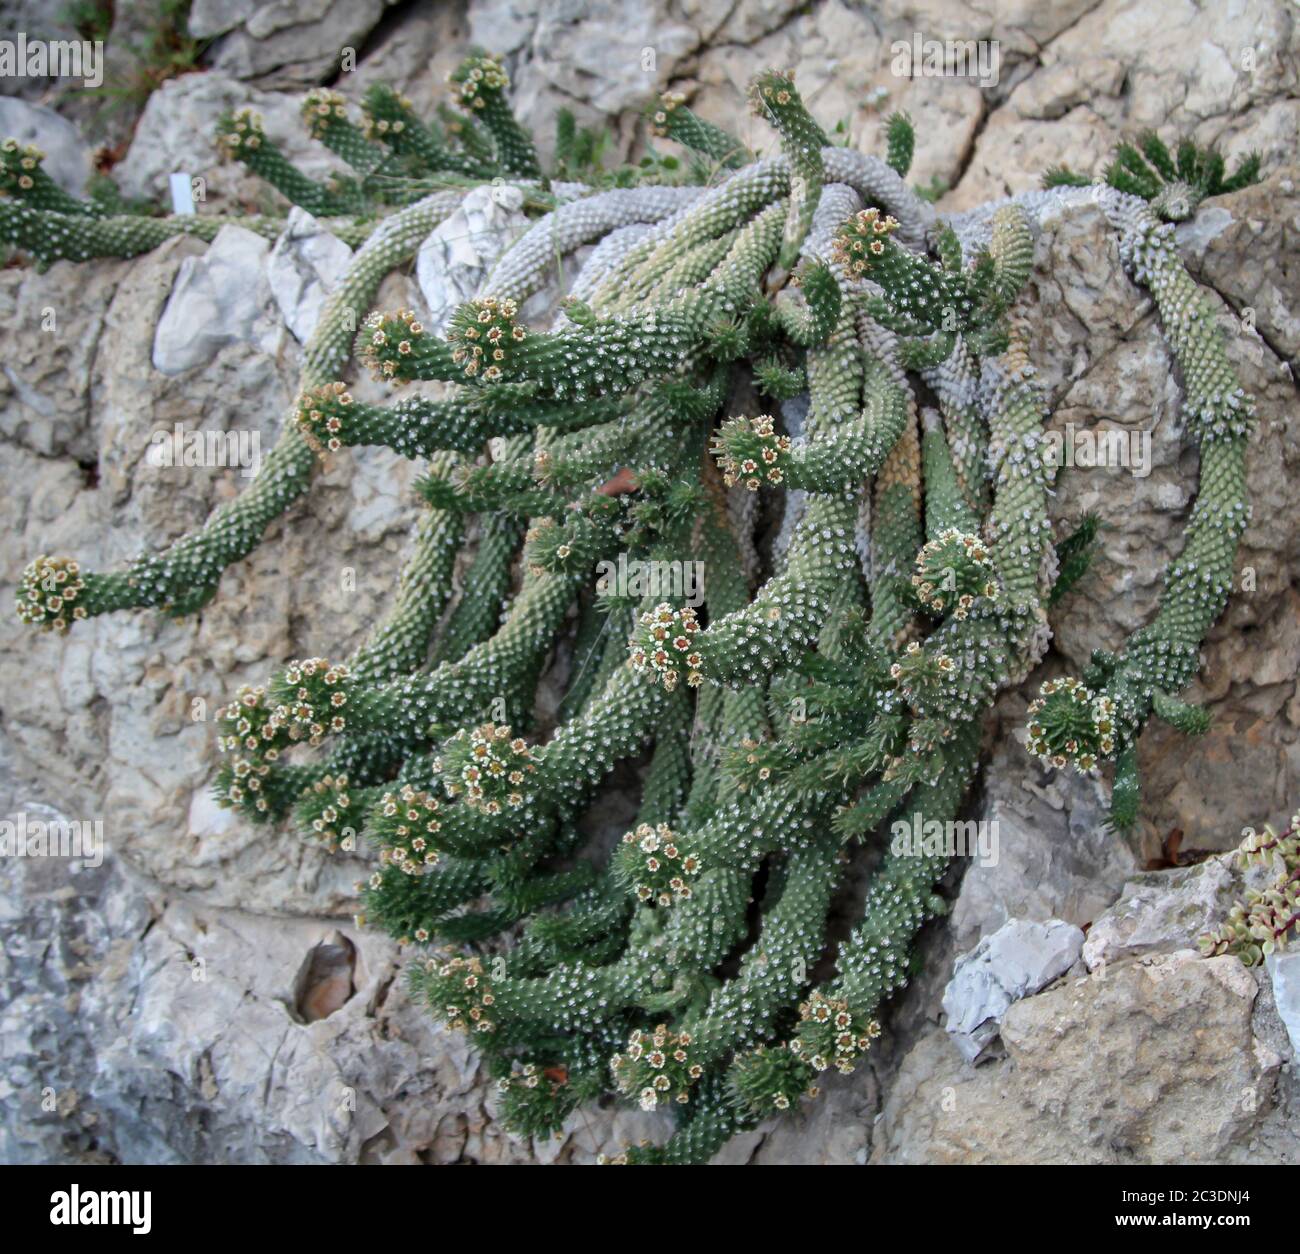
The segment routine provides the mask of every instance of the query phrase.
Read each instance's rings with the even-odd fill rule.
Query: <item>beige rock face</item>
[[[194,35],[215,40],[208,58],[217,68],[246,79],[257,79],[271,86],[293,86],[321,81],[344,66],[345,49],[351,49],[354,62],[357,51],[393,0],[293,0],[289,3],[261,4],[237,0],[198,0],[190,14],[190,30]]]
[[[1232,209],[1200,215],[1202,225],[1188,224],[1179,237],[1190,270],[1200,281],[1214,288],[1235,314],[1235,326],[1225,319],[1225,328],[1245,337],[1244,351],[1253,361],[1260,359],[1259,347],[1249,342],[1252,327],[1278,358],[1295,366],[1300,354],[1300,299],[1296,273],[1294,241],[1300,226],[1300,197],[1294,165],[1281,168],[1275,177],[1244,190],[1233,198]],[[1230,267],[1225,264],[1230,255],[1240,263]]]
[[[89,373],[95,357],[104,313],[124,264],[96,266],[90,274],[71,266],[56,266],[42,276],[14,268],[0,272],[0,316],[6,329],[6,363],[0,370],[0,424],[6,443],[45,458],[61,457],[73,460],[94,460]]]
[[[1257,983],[1235,958],[1201,959],[1185,951],[1107,969],[1103,977],[1067,978],[1052,989],[1012,1005],[1001,1026],[1008,1057],[1001,1063],[973,1070],[950,1061],[956,1050],[933,1035],[909,1055],[899,1072],[874,1148],[873,1162],[1090,1163],[1220,1162],[1230,1146],[1247,1138],[1270,1105],[1281,1058],[1254,1038],[1250,1021]]]
[[[327,466],[308,499],[291,511],[249,561],[229,570],[213,603],[196,619],[175,622],[144,613],[97,619],[83,633],[11,639],[0,660],[8,736],[17,764],[66,810],[104,820],[108,845],[169,885],[212,893],[215,900],[268,911],[316,912],[344,909],[362,864],[331,861],[310,847],[233,821],[207,800],[208,782],[215,767],[212,716],[234,688],[296,653],[345,653],[358,645],[394,583],[416,506],[410,487],[417,468],[380,449]],[[168,378],[152,367],[153,332],[182,257],[203,251],[200,243],[176,241],[133,263],[104,262],[78,268],[60,262],[45,276],[30,275],[38,301],[68,285],[55,307],[67,334],[94,346],[93,365],[64,350],[69,366],[34,376],[55,397],[67,395],[66,440],[90,445],[99,483],[92,489],[75,461],[40,459],[15,442],[2,450],[15,491],[4,496],[16,543],[6,546],[4,578],[11,590],[26,560],[39,551],[78,552],[95,565],[111,566],[187,532],[245,483],[238,469],[151,466],[145,460],[152,432],[245,430],[271,448],[297,382],[296,348],[284,337],[278,358],[243,342],[221,349],[209,364]],[[78,281],[88,296],[83,306],[70,295]],[[385,299],[407,304],[407,292],[390,290]],[[33,666],[48,679],[31,683]],[[349,568],[356,591],[344,591]]]
[[[476,39],[507,57],[520,114],[548,142],[557,106],[612,123],[619,158],[636,150],[640,105],[665,86],[685,91],[698,111],[768,152],[775,140],[744,108],[747,80],[766,65],[794,67],[804,98],[840,138],[875,151],[890,110],[906,108],[918,127],[913,182],[948,184],[941,211],[1032,187],[1049,163],[1098,170],[1118,137],[1148,126],[1263,154],[1264,184],[1208,204],[1178,232],[1180,251],[1206,289],[1261,420],[1247,460],[1253,515],[1238,564],[1238,589],[1204,651],[1205,669],[1190,693],[1215,716],[1208,735],[1193,743],[1153,725],[1141,741],[1144,820],[1132,848],[1101,830],[1106,783],[1038,771],[1012,738],[1024,702],[1003,702],[979,813],[1002,826],[1001,863],[968,869],[948,923],[930,931],[925,972],[899,1002],[872,1067],[828,1086],[822,1103],[735,1140],[726,1162],[1155,1161],[1294,1155],[1287,1041],[1252,973],[1178,953],[1226,903],[1225,876],[1208,871],[1125,883],[1175,826],[1189,848],[1228,848],[1248,825],[1289,815],[1300,795],[1300,530],[1294,521],[1300,426],[1294,371],[1300,352],[1300,208],[1294,147],[1300,119],[1300,23],[1285,0],[1201,7],[1147,0],[998,0],[975,9],[941,0],[721,3],[705,0],[576,6],[564,0],[475,0],[393,12],[337,87],[356,100],[371,81],[392,82],[425,111],[444,98],[443,76]],[[235,688],[295,654],[347,654],[388,604],[415,509],[411,464],[371,449],[337,457],[198,617],[175,624],[150,614],[97,619],[62,638],[0,632],[0,758],[9,812],[53,803],[64,815],[103,820],[110,864],[69,878],[7,861],[1,903],[0,1159],[584,1161],[663,1130],[636,1110],[581,1111],[554,1144],[513,1143],[491,1124],[492,1092],[473,1055],[406,999],[396,947],[347,923],[362,859],[330,858],[293,836],[236,822],[212,803],[213,712]],[[156,327],[182,261],[204,247],[183,239],[134,261],[0,271],[0,317],[8,335],[0,373],[1,597],[11,598],[23,564],[38,552],[69,552],[102,569],[182,535],[245,485],[237,471],[152,468],[144,458],[153,431],[249,431],[271,446],[297,384],[299,347],[288,332],[227,343],[206,362],[168,378],[151,365]],[[1198,467],[1178,422],[1180,388],[1148,298],[1128,280],[1101,215],[1083,210],[1044,224],[1025,307],[1055,432],[1113,429],[1150,440],[1149,473],[1078,466],[1061,472],[1053,511],[1063,531],[1093,508],[1105,522],[1094,570],[1052,614],[1057,666],[1080,667],[1095,647],[1115,647],[1153,614],[1164,564],[1179,552]],[[251,103],[292,158],[318,177],[337,164],[299,125],[299,93],[339,49],[295,40],[313,11],[362,38],[384,8],[284,0],[263,52],[248,41],[254,5],[208,3],[202,17],[224,42],[219,70],[175,79],[152,97],[120,176],[130,194],[157,194],[177,168],[205,177],[213,207],[248,199],[255,183],[214,158],[211,129],[221,110]],[[939,1027],[939,997],[955,957],[1012,917],[1086,924],[1106,975],[1074,976],[1012,1006],[1002,1025],[1007,1058],[970,1069]],[[998,83],[895,74],[895,45],[914,36],[998,40]],[[298,1008],[315,946],[352,947],[353,961],[305,1015]],[[394,276],[377,302],[391,308],[420,300],[409,276]],[[58,1089],[58,1111],[40,1110],[44,1084]]]
[[[1234,158],[1255,147],[1272,163],[1291,160],[1297,113],[1294,15],[1284,0],[1272,0],[1203,10],[1186,0],[1154,5],[1138,0],[1105,0],[1098,4],[1080,6],[1032,49],[1026,75],[991,114],[952,204],[966,207],[994,197],[1033,188],[1045,164],[1066,163],[1091,171],[1121,135],[1177,125],[1201,143],[1215,142]],[[1000,35],[1003,6],[995,5],[994,32]]]
[[[647,1136],[663,1136],[662,1120],[621,1109],[582,1111],[556,1139],[537,1145],[508,1137],[491,1120],[494,1089],[462,1034],[447,1033],[409,999],[401,971],[406,959],[386,937],[325,919],[275,917],[198,904],[191,896],[164,895],[112,858],[98,869],[72,870],[64,860],[6,859],[0,865],[0,984],[8,994],[0,1014],[0,1089],[6,1114],[0,1121],[0,1156],[4,1161],[295,1162],[590,1162]],[[56,1109],[43,1107],[52,1090]]]

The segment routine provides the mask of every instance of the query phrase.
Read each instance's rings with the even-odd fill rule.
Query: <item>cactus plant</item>
[[[1096,204],[1115,228],[1130,276],[1151,290],[1183,377],[1185,415],[1202,452],[1200,497],[1155,622],[1081,678],[1048,680],[1028,713],[1029,744],[1052,766],[1091,770],[1115,758],[1117,823],[1137,813],[1134,743],[1151,712],[1192,733],[1205,721],[1176,696],[1195,674],[1199,642],[1222,610],[1246,513],[1242,454],[1252,413],[1164,221],[1185,207],[1122,154],[1113,186],[1079,186],[1059,172],[1052,188],[944,220],[905,181],[914,144],[906,115],[889,119],[887,160],[830,145],[787,74],[759,75],[750,97],[782,149],[764,160],[668,95],[651,108],[654,129],[699,153],[704,186],[559,189],[543,180],[535,148],[506,108],[501,67],[476,57],[452,77],[473,121],[460,135],[416,122],[407,101],[374,89],[363,132],[328,93],[308,99],[314,133],[355,167],[354,181],[327,187],[305,180],[241,114],[223,126],[228,149],[313,212],[363,214],[389,199],[309,345],[294,421],[250,488],[195,534],[116,573],[89,572],[67,557],[38,557],[19,590],[19,616],[45,628],[128,607],[194,612],[291,499],[309,489],[313,462],[367,444],[426,460],[423,513],[393,607],[351,659],[297,658],[259,685],[241,688],[221,714],[219,798],[256,823],[289,820],[333,850],[370,853],[360,914],[418,950],[410,984],[437,1017],[471,1034],[501,1085],[501,1118],[524,1135],[552,1134],[579,1105],[609,1091],[677,1118],[663,1144],[629,1147],[622,1162],[704,1162],[735,1132],[815,1094],[821,1072],[852,1072],[880,1033],[880,1008],[909,979],[918,929],[941,910],[945,852],[889,851],[873,863],[857,926],[836,936],[829,921],[846,866],[891,818],[947,821],[958,814],[977,769],[982,719],[1001,690],[1022,683],[1048,650],[1053,592],[1082,575],[1096,520],[1056,547],[1047,504],[1056,471],[1043,439],[1044,408],[1018,309],[1042,212]],[[472,182],[496,173],[533,189],[544,212],[442,328],[409,310],[371,314],[359,334],[361,357],[391,386],[439,380],[443,390],[365,405],[345,382],[349,319]],[[645,764],[638,816],[610,853],[584,840],[581,817],[616,763]],[[594,244],[550,330],[531,327],[520,312],[565,256]],[[535,694],[552,645],[569,632],[575,662],[555,726],[538,721]],[[645,572],[703,568],[703,600],[678,587],[593,579],[602,563]],[[40,184],[19,212],[62,227],[76,212]],[[482,524],[472,575],[454,595],[451,568],[472,514]],[[783,514],[770,556],[761,558],[752,538],[755,502]],[[1173,176],[1211,193],[1223,172],[1189,156]],[[750,378],[777,402],[766,415],[739,405]]]

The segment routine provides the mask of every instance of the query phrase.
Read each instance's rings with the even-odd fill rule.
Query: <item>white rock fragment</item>
[[[242,226],[226,225],[217,234],[204,254],[185,258],[177,272],[172,290],[155,332],[152,359],[154,367],[165,374],[174,375],[210,362],[222,348],[234,343],[250,343],[269,353],[276,352],[283,334],[278,316],[271,313],[272,297],[265,270],[270,243]]]
[[[290,331],[299,342],[305,344],[314,329],[326,298],[343,277],[352,258],[352,250],[328,230],[311,214],[299,207],[294,207],[290,212],[285,229],[277,239],[266,260],[266,275],[271,292]]]
[[[1035,993],[1066,972],[1078,958],[1084,937],[1080,928],[1061,920],[1036,921],[1012,918],[955,962],[953,976],[943,994],[943,1008],[947,1016],[947,1030],[967,1061],[975,1061],[998,1035],[1002,1016],[1015,1001]]]
[[[1266,870],[1239,867],[1231,854],[1190,867],[1144,874],[1126,883],[1121,898],[1092,922],[1081,956],[1090,971],[1123,957],[1194,947],[1199,937],[1225,919],[1232,903],[1248,888],[1262,888],[1268,878]]]
[[[1265,958],[1265,965],[1272,983],[1276,1010],[1285,1027],[1296,1057],[1300,1057],[1300,952],[1274,953]]]

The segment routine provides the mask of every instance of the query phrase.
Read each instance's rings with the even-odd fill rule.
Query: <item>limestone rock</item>
[[[1254,977],[1234,958],[1201,959],[1184,952],[1133,964],[1081,989],[1076,983],[1012,1007],[1003,1023],[1003,1036],[1031,1102],[1040,1109],[1064,1109],[1066,1120],[1099,1149],[1122,1148],[1150,1161],[1208,1161],[1251,1126],[1253,1112],[1242,1106],[1243,1091],[1272,1084],[1280,1059],[1255,1045],[1248,1018],[1256,990]],[[1199,1144],[1188,1144],[1193,1129],[1204,1137]],[[1108,1105],[1118,1095],[1118,1111]]]
[[[991,934],[983,937],[975,948],[957,959],[952,977],[944,993],[943,1005],[947,1018],[946,1030],[967,1060],[974,1062],[997,1036],[1000,1023],[1012,1004],[1025,996],[1035,993],[1069,970],[1077,960],[1084,935],[1078,927],[1055,919],[1044,922],[1011,919]]]
[[[1230,308],[1220,325],[1226,336],[1243,336],[1242,348],[1256,367],[1265,365],[1265,347],[1291,367],[1293,374],[1300,369],[1300,276],[1296,275],[1294,254],[1286,242],[1300,215],[1300,170],[1293,163],[1276,170],[1262,182],[1233,195],[1205,203],[1194,221],[1179,226],[1179,247],[1194,277],[1218,291]]]
[[[190,33],[201,38],[216,37],[210,56],[214,68],[242,79],[255,79],[269,86],[308,85],[319,82],[339,68],[344,49],[351,48],[355,55],[392,0],[277,0],[269,5],[248,0],[196,0],[190,13]]]
[[[326,298],[343,276],[352,257],[351,249],[326,229],[310,214],[296,205],[290,212],[285,229],[277,239],[266,259],[266,276],[270,289],[285,323],[298,341],[305,344],[314,329]]]
[[[642,106],[657,82],[671,77],[680,60],[700,46],[701,34],[696,26],[675,19],[669,4],[629,6],[617,0],[592,0],[579,8],[558,0],[542,0],[535,8],[536,18],[521,48],[521,70],[515,76],[523,109],[531,108],[530,98],[546,91],[581,98],[600,114],[613,115]],[[470,13],[470,37],[492,50],[514,51],[498,45],[498,39],[507,44],[516,42],[525,32],[519,23],[507,21],[497,28],[495,3],[474,6]],[[509,0],[501,7],[516,12],[527,7]]]
[[[1268,955],[1264,961],[1271,982],[1276,1010],[1284,1025],[1291,1045],[1293,1057],[1300,1056],[1300,954],[1282,951]]]
[[[407,997],[398,967],[410,958],[384,937],[332,919],[263,916],[169,896],[110,856],[99,868],[78,870],[64,858],[7,858],[0,862],[0,989],[4,994],[0,1019],[0,1154],[5,1161],[249,1163],[594,1161],[646,1136],[664,1137],[664,1121],[621,1109],[581,1112],[555,1141],[539,1146],[507,1137],[489,1118],[495,1092],[463,1036],[447,1033]],[[58,817],[28,801],[20,812]]]
[[[1164,952],[1194,946],[1198,938],[1225,918],[1233,902],[1243,897],[1248,888],[1261,888],[1270,876],[1266,866],[1243,871],[1232,854],[1216,856],[1199,865],[1143,874],[1126,884],[1121,898],[1094,921],[1083,947],[1082,958],[1091,971],[1124,957]]]
[[[278,318],[273,324],[266,312],[272,294],[265,272],[271,247],[267,240],[241,226],[225,225],[202,255],[184,259],[154,335],[153,365],[164,374],[174,375],[209,363],[220,349],[232,344],[249,343],[268,353],[275,353],[277,336],[282,334]]]
[[[1266,167],[1293,159],[1296,120],[1297,48],[1300,38],[1285,0],[1268,0],[1202,13],[1191,0],[1154,5],[1104,0],[1091,6],[1037,6],[1045,15],[1031,20],[1056,26],[1034,52],[1037,62],[1024,77],[1007,76],[1012,90],[990,113],[971,152],[962,179],[942,207],[966,208],[995,197],[1034,188],[1046,164],[1066,164],[1090,173],[1103,164],[1116,141],[1146,129],[1168,129],[1173,118],[1185,118],[1196,143],[1217,143],[1231,160],[1256,147],[1262,151]],[[987,11],[1001,41],[1010,13],[1023,14],[1029,8],[1011,0]],[[1188,23],[1196,23],[1196,39],[1187,38]]]
[[[104,328],[105,315],[117,283],[128,263],[106,262],[87,267],[59,261],[44,274],[22,269],[0,270],[0,318],[6,329],[6,356],[0,371],[0,429],[7,439],[43,457],[63,457],[86,463],[94,463],[93,415],[91,377]]]
[[[986,776],[986,794],[979,820],[996,834],[997,862],[986,865],[976,860],[967,867],[949,920],[953,941],[958,951],[971,949],[982,935],[995,931],[1010,918],[1042,921],[1057,918],[1079,927],[1090,923],[1116,897],[1136,866],[1131,850],[1103,827],[1106,797],[1098,781],[1071,773],[1045,771],[1008,731],[996,748]],[[1018,702],[1008,702],[1004,728],[1017,728],[1023,724]]]
[[[469,5],[463,0],[453,0],[435,5],[407,7],[400,22],[383,24],[370,35],[369,47],[353,73],[341,75],[333,88],[357,102],[372,84],[381,82],[409,97],[420,116],[432,115],[438,104],[451,102],[445,81],[471,47]],[[501,22],[508,20],[504,5],[497,12]],[[547,140],[544,132],[538,139]]]
[[[1071,980],[1014,1004],[1005,1015],[1001,1033],[1009,1055],[1002,1062],[970,1071],[933,1033],[914,1048],[898,1070],[874,1144],[872,1162],[1057,1163],[1216,1162],[1247,1142],[1261,1124],[1272,1100],[1281,1058],[1253,1035],[1251,1013],[1257,990],[1254,976],[1233,957],[1204,960],[1186,950],[1108,968],[1104,976]]]

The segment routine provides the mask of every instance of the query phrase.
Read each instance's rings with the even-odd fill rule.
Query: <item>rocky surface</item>
[[[823,1100],[732,1142],[724,1162],[1297,1160],[1293,1038],[1300,1020],[1290,957],[1255,970],[1188,952],[1243,884],[1225,860],[1144,872],[1176,827],[1184,851],[1229,849],[1245,826],[1283,819],[1300,795],[1300,531],[1293,521],[1300,429],[1294,370],[1300,352],[1297,19],[1285,0],[1198,9],[1131,0],[995,1],[976,10],[939,0],[713,2],[569,3],[565,0],[473,0],[430,6],[312,0],[196,0],[193,31],[212,37],[208,72],[171,79],[150,98],[116,176],[127,195],[159,196],[176,169],[202,178],[207,211],[229,204],[286,210],[211,147],[216,116],[251,104],[289,156],[318,178],[336,164],[298,123],[300,91],[326,79],[355,100],[370,81],[391,82],[427,111],[470,41],[506,56],[521,116],[548,137],[557,105],[612,122],[616,157],[634,151],[640,105],[665,86],[685,91],[698,111],[770,151],[773,139],[743,108],[744,85],[759,67],[792,66],[810,106],[870,151],[891,108],[907,108],[918,127],[914,180],[949,185],[941,210],[1032,187],[1050,162],[1094,170],[1120,135],[1150,124],[1263,156],[1265,183],[1206,205],[1177,235],[1191,270],[1206,285],[1261,420],[1247,466],[1254,510],[1229,611],[1213,632],[1194,694],[1215,716],[1208,735],[1193,743],[1152,726],[1141,743],[1145,819],[1132,843],[1105,832],[1106,782],[1041,770],[1016,741],[1024,699],[1009,694],[993,722],[987,776],[970,812],[997,835],[996,855],[952,876],[950,918],[926,933],[923,970],[893,1007],[871,1066],[828,1084]],[[198,618],[175,623],[147,614],[98,619],[61,639],[0,632],[0,810],[102,820],[108,854],[99,868],[52,860],[0,860],[0,1160],[301,1161],[584,1161],[660,1130],[640,1111],[581,1111],[554,1143],[515,1143],[491,1123],[492,1092],[462,1040],[445,1034],[406,999],[397,948],[350,923],[353,884],[366,865],[233,820],[211,803],[212,713],[234,687],[295,654],[351,651],[390,594],[413,515],[412,466],[375,449],[336,458]],[[0,314],[8,331],[0,388],[4,597],[33,553],[66,550],[101,568],[184,533],[245,483],[237,470],[156,467],[145,456],[155,431],[255,432],[269,449],[296,387],[301,341],[345,259],[338,241],[301,214],[275,245],[236,229],[209,246],[182,239],[134,261],[0,270]],[[1080,664],[1148,619],[1188,514],[1197,461],[1178,428],[1178,386],[1147,298],[1127,280],[1101,215],[1083,212],[1044,225],[1026,309],[1057,430],[1115,426],[1151,438],[1148,471],[1079,467],[1061,474],[1054,510],[1063,528],[1094,507],[1107,523],[1095,570],[1053,614],[1056,652],[1045,668]],[[943,997],[957,958],[1012,921],[1032,930],[1053,920],[1087,932],[1079,962],[1000,1011],[1001,1052],[974,1068],[945,1032]],[[483,199],[425,249],[422,273],[389,278],[383,307],[457,301],[520,226],[514,206]],[[921,35],[998,40],[997,83],[895,75],[893,44]],[[61,154],[51,172],[75,186],[88,152],[24,92],[0,104]],[[338,71],[343,47],[357,49],[355,69]]]
[[[1224,918],[1233,903],[1251,889],[1261,890],[1271,878],[1266,867],[1244,872],[1231,855],[1222,855],[1197,865],[1140,874],[1126,883],[1118,900],[1092,923],[1080,954],[1089,970],[1096,971],[1123,957],[1158,953],[1190,944]]]
[[[1284,1026],[1293,1051],[1300,1048],[1300,955],[1293,953],[1276,953],[1268,956],[1265,963],[1272,986],[1276,1011]]]
[[[154,333],[152,364],[165,375],[176,375],[211,363],[222,349],[234,345],[247,345],[263,356],[276,357],[285,321],[280,308],[272,308],[272,294],[267,273],[271,244],[253,231],[233,224],[222,227],[206,250],[183,259]],[[281,253],[291,246],[287,233]]]
[[[1257,1126],[1273,1113],[1282,1058],[1255,1035],[1251,1019],[1258,988],[1254,976],[1234,958],[1201,959],[1187,950],[1108,968],[1104,978],[1078,977],[1009,1007],[1000,1030],[1008,1055],[1001,1063],[972,1069],[940,1035],[930,1035],[906,1056],[887,1099],[872,1153],[875,1162],[1219,1162],[1246,1144]]]
[[[0,862],[0,993],[0,1102],[0,1161],[295,1162],[589,1161],[663,1129],[640,1112],[617,1109],[579,1113],[560,1138],[537,1145],[509,1138],[490,1118],[494,1095],[463,1035],[447,1032],[409,1002],[396,946],[379,934],[326,918],[287,918],[205,905],[190,896],[163,893],[112,855],[98,868],[75,869],[63,859],[6,859]]]
[[[1056,918],[1043,922],[1012,919],[981,939],[977,946],[954,961],[952,978],[942,996],[947,1032],[967,1060],[975,1063],[998,1037],[1000,1026],[1009,1008],[1023,997],[1034,994],[1066,972],[1077,961],[1084,938],[1081,929]]]
[[[317,83],[356,62],[359,49],[393,0],[283,0],[270,4],[247,0],[195,0],[191,8],[189,28],[195,37],[214,40],[208,52],[209,63],[218,70],[272,87]]]
[[[305,344],[314,330],[326,298],[343,277],[352,257],[352,250],[310,214],[297,206],[291,211],[284,231],[276,241],[266,261],[267,281],[285,324],[299,342]]]
[[[933,976],[914,983],[898,1012],[895,1050],[886,1054],[883,1105],[873,1138],[871,1162],[941,1162],[1144,1163],[1242,1161],[1300,1162],[1300,1093],[1294,1073],[1295,981],[1289,967],[1246,968],[1234,957],[1200,958],[1195,941],[1247,891],[1267,877],[1263,868],[1243,872],[1231,855],[1217,855],[1198,865],[1135,875],[1089,925],[1075,964],[1037,994],[1011,999],[999,1017],[1000,1048],[985,1050],[974,1067],[953,1011],[973,1019],[974,997],[946,996],[941,1004]],[[929,959],[951,970],[950,942],[930,945]],[[1008,923],[969,955],[980,959],[1008,931]],[[1050,909],[1054,891],[1050,883],[1041,886],[1043,909]],[[969,874],[958,891],[957,911],[972,887]],[[952,983],[958,984],[964,966],[959,958]],[[1069,883],[1063,881],[1060,902],[1068,901]]]
[[[1089,924],[1117,895],[1138,864],[1127,843],[1115,839],[1104,827],[1108,794],[1102,779],[1046,770],[1029,756],[1014,734],[1023,724],[1023,701],[1013,696],[999,710],[1003,735],[992,752],[986,776],[981,818],[996,843],[996,859],[974,860],[965,870],[960,893],[951,911],[948,931],[957,952],[972,949],[983,935],[994,931],[1011,918],[1042,920],[1058,918],[1079,927]]]

